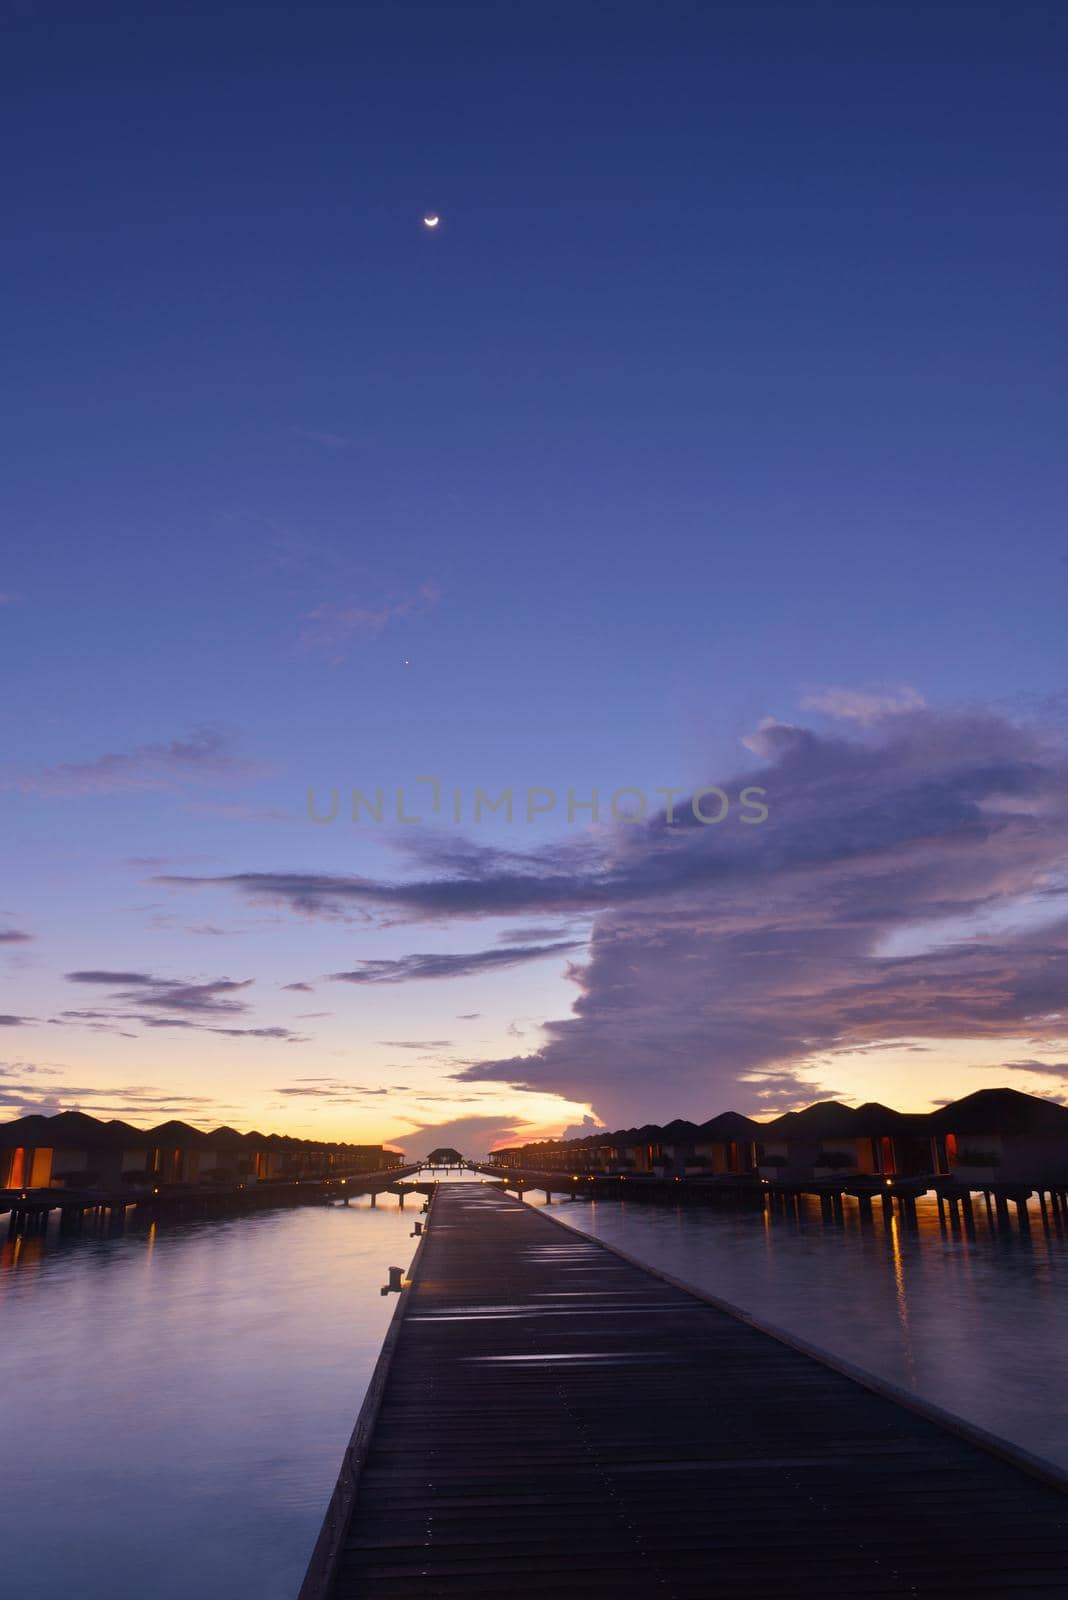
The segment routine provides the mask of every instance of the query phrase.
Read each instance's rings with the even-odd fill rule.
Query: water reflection
[[[125,1233],[33,1234],[6,1237],[0,1245],[0,1326],[4,1359],[0,1476],[26,1491],[4,1495],[0,1510],[5,1591],[33,1600],[73,1594],[84,1600],[139,1594],[155,1600],[248,1593],[269,1600],[293,1600],[395,1300],[378,1294],[389,1265],[409,1263],[416,1206],[380,1196],[378,1206],[316,1207]]]
[[[381,1196],[377,1207],[313,1208],[124,1233],[28,1234],[0,1242],[0,1320],[4,1357],[0,1473],[29,1492],[6,1495],[0,1507],[5,1586],[25,1600],[76,1593],[81,1600],[140,1594],[159,1600],[248,1592],[266,1600],[293,1600],[395,1300],[378,1294],[388,1266],[410,1262],[417,1206]],[[915,1222],[862,1221],[853,1207],[826,1220],[815,1201],[785,1213],[730,1213],[612,1203],[553,1204],[557,1217],[902,1385],[1068,1467],[1068,1438],[1057,1412],[1068,1386],[1068,1341],[1063,1341],[1068,1256],[1064,1236],[1032,1213],[1028,1233],[987,1216],[940,1218],[934,1201],[919,1202]],[[576,1295],[605,1294],[578,1252]]]
[[[1068,1246],[1060,1219],[1042,1213],[1035,1202],[1020,1217],[1014,1209],[1000,1220],[982,1205],[942,1216],[934,1196],[917,1201],[914,1217],[886,1219],[877,1204],[869,1220],[848,1199],[841,1215],[822,1215],[818,1200],[804,1199],[796,1210],[738,1212],[617,1202],[553,1203],[556,1217],[817,1346],[917,1393],[1030,1451],[1068,1468],[1068,1434],[1061,1411],[1068,1388],[1068,1344],[1063,1331],[1068,1313]],[[544,1204],[542,1194],[528,1191],[529,1203]]]

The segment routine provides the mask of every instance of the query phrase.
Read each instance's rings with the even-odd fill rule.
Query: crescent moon
[[[432,229],[438,226],[440,219],[438,215],[426,215],[423,219],[424,224],[427,228]]]

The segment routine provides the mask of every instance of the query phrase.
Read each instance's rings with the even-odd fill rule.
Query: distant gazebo
[[[450,1147],[440,1147],[431,1152],[425,1159],[426,1165],[433,1167],[443,1167],[464,1166],[464,1157],[460,1152]]]

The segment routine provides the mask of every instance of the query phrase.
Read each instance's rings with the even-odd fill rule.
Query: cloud
[[[585,1115],[580,1124],[576,1124],[566,1127],[559,1136],[564,1141],[572,1139],[583,1138],[602,1130],[603,1126],[593,1116]]]
[[[121,1027],[116,1013],[87,1010],[65,1010],[58,1016],[48,1017],[49,1026],[70,1027],[81,1027],[93,1032],[108,1033],[127,1038],[138,1038],[137,1034]]]
[[[240,996],[254,984],[254,979],[234,980],[226,977],[200,982],[164,978],[144,972],[85,969],[65,974],[69,982],[109,988],[110,1009],[102,1011],[66,1011],[54,1022],[81,1021],[100,1032],[122,1021],[132,1021],[151,1029],[175,1028],[196,1029],[234,1038],[257,1038],[299,1043],[306,1037],[281,1026],[234,1026],[230,1020],[248,1013],[252,1007]]]
[[[200,784],[216,785],[250,781],[272,773],[273,767],[235,755],[230,737],[218,728],[208,726],[195,729],[187,738],[162,745],[142,745],[128,752],[109,752],[90,761],[60,764],[31,774],[0,775],[0,788],[21,792],[55,796],[79,794],[112,794],[147,791],[176,791]]]
[[[0,1014],[0,1026],[9,1027],[15,1027],[27,1025],[31,1023],[33,1019],[18,1015],[10,1014]]]
[[[500,1115],[471,1114],[436,1123],[422,1123],[389,1138],[388,1143],[404,1149],[407,1154],[423,1155],[438,1147],[456,1148],[469,1157],[479,1156],[498,1146],[520,1143],[536,1134],[534,1126],[514,1116]]]
[[[35,936],[27,932],[16,930],[0,930],[0,944],[18,944],[32,942]]]
[[[245,1028],[235,1028],[211,1026],[207,1031],[235,1038],[243,1037],[283,1041],[293,1043],[307,1043],[307,1037],[280,1026],[268,1026]],[[168,1026],[167,1022],[157,1022],[155,1026]]]
[[[85,984],[97,984],[112,987],[119,985],[150,985],[165,980],[158,980],[147,974],[133,971],[119,971],[103,969],[82,969],[65,974],[67,981]]]
[[[730,793],[751,782],[766,788],[769,819],[758,826],[701,826],[679,802],[674,828],[661,815],[524,855],[466,841],[427,844],[411,878],[388,880],[344,875],[264,872],[168,881],[228,885],[245,897],[284,905],[300,915],[332,916],[340,909],[440,924],[472,918],[594,915],[588,962],[570,969],[577,996],[570,1016],[544,1024],[544,1046],[532,1054],[471,1064],[463,1074],[468,1081],[509,1083],[590,1105],[610,1124],[677,1112],[705,1116],[726,1106],[767,1112],[774,1097],[815,1096],[814,1056],[897,1039],[1015,1039],[1053,1032],[1068,984],[1068,922],[1063,913],[1068,852],[1068,767],[1061,730],[1015,724],[999,713],[917,710],[828,734],[769,720],[746,741],[763,765],[722,783]],[[975,932],[985,919],[999,931]]]
[[[840,688],[829,688],[806,696],[800,701],[802,709],[815,710],[835,719],[867,727],[887,717],[901,715],[923,709],[925,704],[922,694],[908,686],[903,686],[894,691],[877,693]]]
[[[21,1060],[16,1062],[6,1061],[0,1062],[0,1077],[53,1076],[60,1076],[68,1069],[26,1062]]]
[[[379,1040],[379,1044],[385,1047],[412,1050],[442,1049],[451,1047],[452,1040],[426,1040],[422,1041],[400,1040]]]
[[[118,1002],[167,1011],[191,1012],[208,1015],[234,1014],[249,1011],[248,1004],[234,996],[252,986],[254,979],[234,980],[224,977],[206,982],[196,983],[162,978],[139,972],[111,972],[104,970],[83,970],[66,974],[68,981],[83,984],[106,985],[114,990],[110,998]]]
[[[621,894],[640,893],[640,884],[613,877],[609,862],[577,841],[565,849],[524,856],[487,847],[469,846],[451,871],[409,881],[390,882],[351,875],[274,871],[213,875],[162,875],[152,880],[161,885],[188,887],[219,886],[233,888],[247,898],[285,907],[303,916],[331,918],[356,912],[378,912],[390,921],[450,921],[460,918],[496,917],[525,911],[594,910],[611,904]],[[657,893],[657,885],[650,879],[648,893]],[[431,863],[437,868],[444,863],[437,858]]]
[[[314,986],[305,982],[294,982],[280,986],[285,991],[314,993]]]
[[[441,599],[440,592],[434,580],[427,580],[413,593],[397,601],[371,607],[354,604],[324,603],[305,615],[300,638],[301,647],[309,652],[321,653],[335,664],[343,660],[354,639],[376,639],[394,622],[423,614],[435,608]]]
[[[367,1096],[378,1097],[391,1093],[389,1089],[348,1083],[333,1078],[297,1079],[293,1084],[274,1088],[273,1092],[288,1097],[338,1100],[345,1103],[354,1103]]]
[[[1050,1063],[1045,1063],[1034,1060],[1018,1060],[1001,1063],[997,1070],[1029,1073],[1054,1077],[1068,1080],[1068,1062]],[[990,1067],[982,1067],[975,1070],[991,1071]]]
[[[211,1120],[234,1108],[207,1096],[181,1095],[150,1085],[130,1085],[103,1087],[68,1083],[38,1082],[42,1078],[63,1078],[69,1069],[20,1062],[0,1064],[0,1106],[19,1116],[34,1114],[52,1115],[65,1110],[86,1109],[96,1116],[133,1117],[150,1117],[153,1121],[170,1116]]]
[[[469,976],[495,970],[508,968],[579,948],[578,942],[570,941],[540,946],[516,946],[457,954],[412,954],[396,960],[364,960],[354,970],[327,975],[331,981],[341,981],[353,984],[393,984],[432,979],[445,979]]]

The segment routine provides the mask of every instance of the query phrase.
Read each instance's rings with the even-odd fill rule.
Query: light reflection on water
[[[390,1265],[407,1265],[415,1247],[409,1236],[420,1207],[382,1195],[373,1211],[365,1199],[345,1208],[310,1207],[112,1236],[4,1238],[0,1250],[0,1348],[3,1364],[0,1440],[0,1565],[4,1590],[27,1600],[52,1600],[64,1594],[95,1600],[137,1595],[153,1600],[250,1594],[261,1600],[294,1600],[396,1298],[379,1295]]]
[[[410,1262],[417,1205],[381,1197],[377,1207],[311,1208],[106,1237],[7,1239],[0,1246],[1,1472],[9,1490],[0,1502],[0,1572],[19,1600],[50,1600],[67,1592],[89,1600],[139,1595],[155,1600],[248,1593],[265,1600],[294,1600],[395,1300],[378,1294],[388,1266]],[[560,1219],[926,1397],[1037,1453],[1068,1466],[1068,1433],[1059,1414],[1068,1381],[1065,1323],[1068,1246],[1033,1214],[1029,1239],[1015,1227],[992,1231],[978,1209],[974,1236],[940,1232],[934,1202],[919,1202],[919,1232],[877,1219],[865,1229],[850,1209],[840,1225],[824,1224],[815,1204],[801,1218],[605,1203],[553,1204]]]
[[[916,1231],[895,1219],[887,1228],[876,1205],[874,1221],[865,1225],[848,1203],[841,1223],[823,1222],[817,1201],[809,1201],[800,1220],[791,1214],[727,1211],[605,1201],[552,1204],[557,1218],[874,1374],[892,1381],[1025,1449],[1068,1468],[1068,1431],[1063,1413],[1068,1384],[1068,1243],[1063,1232],[1045,1228],[1033,1204],[1027,1231],[1020,1231],[1014,1210],[1007,1225],[990,1225],[977,1195],[974,1232],[940,1226],[934,1197],[918,1201]],[[543,1195],[530,1190],[527,1201],[544,1205]]]

